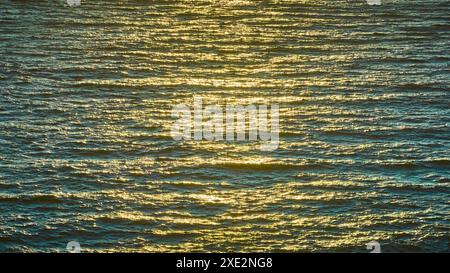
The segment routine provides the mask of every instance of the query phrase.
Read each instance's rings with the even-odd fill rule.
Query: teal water
[[[449,2],[442,0],[414,1],[384,1],[382,6],[368,6],[365,1],[309,1],[305,0],[231,1],[83,1],[80,7],[70,8],[57,1],[0,1],[0,252],[64,252],[68,241],[79,241],[84,252],[105,251],[230,251],[367,252],[366,243],[378,240],[383,252],[448,252],[450,228],[450,92]],[[240,103],[280,104],[280,148],[272,152],[262,152],[254,142],[176,142],[170,137],[171,110],[177,103],[191,103],[195,94],[211,104]]]

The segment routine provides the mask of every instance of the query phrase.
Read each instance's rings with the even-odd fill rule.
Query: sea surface
[[[65,252],[68,241],[79,241],[82,252],[136,251],[143,252],[368,252],[365,245],[371,241],[380,242],[382,252],[449,252],[450,236],[450,4],[444,0],[383,0],[381,6],[369,6],[365,1],[281,0],[83,1],[80,7],[69,7],[62,1],[20,1],[0,0],[0,252]],[[180,102],[191,106],[194,96],[202,97],[205,104],[280,105],[280,146],[273,152],[260,151],[258,141],[174,141],[171,136],[172,108]]]

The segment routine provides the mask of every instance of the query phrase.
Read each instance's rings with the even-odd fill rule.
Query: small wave
[[[298,164],[278,163],[236,163],[230,162],[228,163],[207,164],[207,167],[213,167],[231,170],[254,171],[271,171],[294,170],[312,170],[329,168],[329,166],[322,164],[301,164],[303,165]]]
[[[76,153],[77,154],[81,156],[92,157],[99,157],[110,156],[114,155],[115,152],[110,150],[100,149],[86,149],[82,150],[77,150]]]
[[[424,161],[424,164],[430,167],[433,167],[446,168],[450,169],[450,160],[445,158],[443,159],[429,159]]]
[[[368,163],[364,165],[368,167],[373,166],[390,169],[423,169],[424,167],[433,168],[441,168],[446,169],[450,168],[450,160],[446,159],[429,159],[425,160],[421,160],[399,161],[394,161],[378,162]]]
[[[393,87],[401,90],[414,91],[431,91],[429,90],[438,91],[448,91],[448,86],[442,83],[437,82],[435,83],[410,83],[394,86]]]
[[[384,189],[391,191],[402,191],[425,192],[430,192],[428,193],[438,192],[442,193],[443,192],[450,192],[450,188],[444,185],[437,184],[435,185],[409,184],[411,183],[395,183],[391,184],[387,184],[381,185],[378,187]]]
[[[60,204],[64,202],[65,201],[55,195],[47,194],[37,194],[33,195],[0,195],[0,202],[12,203],[25,204]]]
[[[332,136],[351,137],[363,138],[376,139],[383,139],[395,136],[394,132],[379,131],[363,132],[365,131],[336,130],[323,130],[322,133],[326,135]]]

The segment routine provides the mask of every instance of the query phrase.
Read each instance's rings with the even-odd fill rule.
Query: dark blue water
[[[83,1],[80,7],[70,8],[57,1],[0,1],[0,252],[64,251],[68,241],[80,241],[82,251],[283,251],[366,252],[366,243],[378,240],[383,252],[448,252],[450,228],[450,92],[449,3],[443,0],[415,1],[383,1],[382,6],[368,6],[365,1],[227,1]],[[205,104],[250,103],[280,104],[280,147],[272,152],[263,152],[255,142],[174,141],[170,134],[172,107],[180,103],[191,104],[194,95],[203,97]]]

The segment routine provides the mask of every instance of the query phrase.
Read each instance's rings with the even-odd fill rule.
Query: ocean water
[[[68,241],[78,241],[83,252],[137,251],[148,252],[244,252],[367,252],[366,243],[378,241],[383,252],[449,252],[450,239],[450,83],[450,4],[444,0],[407,1],[383,0],[382,6],[370,6],[364,1],[282,0],[82,1],[82,6],[71,8],[59,1],[0,1],[0,252],[65,252]],[[271,152],[261,151],[257,142],[174,141],[170,134],[172,107],[180,103],[191,104],[194,96],[202,96],[206,104],[278,104],[280,108],[280,146]]]

